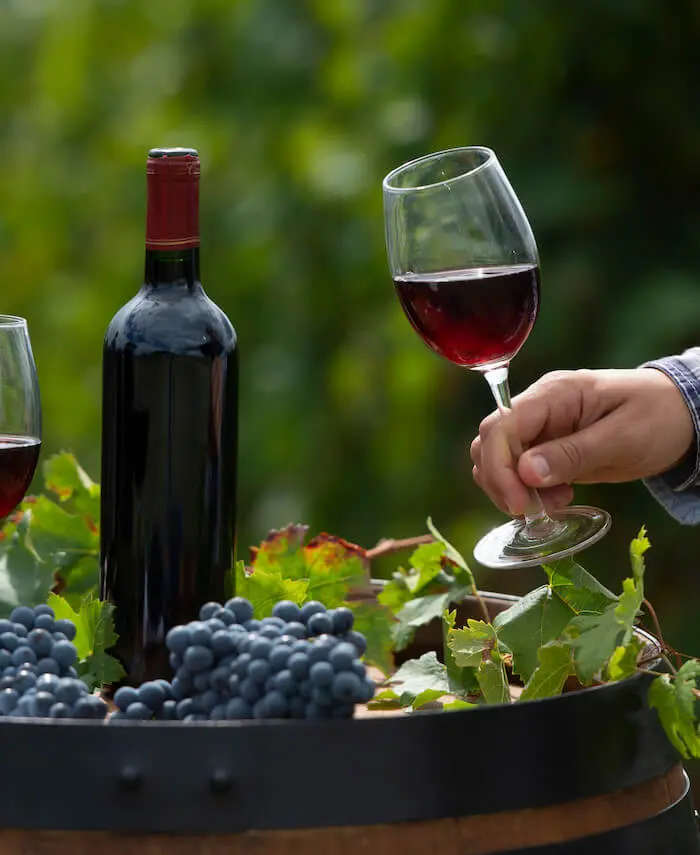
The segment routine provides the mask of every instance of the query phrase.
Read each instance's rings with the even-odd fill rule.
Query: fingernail
[[[550,468],[546,459],[540,455],[535,455],[530,458],[530,464],[535,473],[543,480],[547,478],[550,474]]]

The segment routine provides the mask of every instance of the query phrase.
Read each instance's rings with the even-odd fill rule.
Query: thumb
[[[618,448],[623,432],[615,427],[614,420],[605,418],[577,432],[536,446],[523,453],[518,462],[518,474],[525,484],[535,487],[548,487],[587,481],[596,471],[609,468],[612,462],[619,458],[622,449]]]

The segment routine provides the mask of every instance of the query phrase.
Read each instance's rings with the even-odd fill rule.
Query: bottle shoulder
[[[182,285],[153,287],[143,285],[138,293],[116,312],[107,329],[104,343],[107,350],[128,350],[138,354],[162,352],[211,357],[235,351],[237,344],[236,333],[228,317],[207,295],[200,285],[191,290]]]

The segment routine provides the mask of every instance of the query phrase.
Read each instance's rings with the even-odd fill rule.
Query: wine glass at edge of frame
[[[415,159],[391,171],[383,180],[385,234],[389,266],[397,295],[410,324],[431,350],[453,363],[481,373],[488,382],[502,417],[508,419],[511,403],[508,379],[509,364],[529,336],[539,310],[540,294],[539,258],[534,236],[523,209],[494,151],[486,147],[470,146],[445,150]],[[481,565],[494,568],[530,567],[569,556],[597,542],[610,529],[611,519],[607,512],[590,506],[571,506],[547,514],[537,491],[529,488],[529,506],[523,519],[514,519],[491,530],[475,545],[474,556]],[[523,452],[513,431],[508,429],[509,442],[516,458]]]
[[[41,404],[37,373],[26,319],[9,315],[0,315],[0,528],[23,499],[35,473],[41,446]]]

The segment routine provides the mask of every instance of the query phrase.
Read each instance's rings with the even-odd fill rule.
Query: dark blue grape
[[[154,681],[146,681],[140,685],[137,691],[139,701],[148,707],[153,711],[157,711],[167,697],[162,687]]]
[[[115,692],[113,700],[118,709],[123,712],[127,709],[129,705],[138,701],[138,693],[136,689],[130,686],[122,686]]]
[[[42,691],[38,691],[36,694],[32,695],[31,714],[35,717],[48,717],[51,708],[55,701],[54,695],[51,693]]]
[[[234,614],[224,608],[220,608],[213,616],[213,618],[217,619],[224,623],[227,628],[236,623],[236,619]]]
[[[362,681],[356,674],[351,671],[343,671],[335,674],[332,684],[332,695],[335,700],[345,703],[350,703],[361,702],[364,694]]]
[[[75,680],[71,678],[60,678],[54,690],[54,695],[57,701],[65,704],[70,707],[82,696],[86,693],[86,688],[82,681]],[[123,696],[119,702],[116,696],[122,691],[131,687],[121,687],[115,694],[114,701],[118,708],[123,711],[128,707],[129,703],[133,703],[137,699],[135,694],[127,693],[127,701],[124,703]]]
[[[297,639],[303,639],[306,637],[307,633],[305,625],[300,622],[289,622],[285,627],[285,633]]]
[[[170,652],[168,659],[170,667],[175,671],[182,666],[182,654]]]
[[[52,673],[41,673],[36,682],[37,691],[42,691],[49,692],[53,694],[56,690],[60,681],[58,676]]]
[[[205,622],[205,626],[211,631],[212,635],[216,632],[223,631],[227,631],[227,625],[223,622],[215,618],[211,618]]]
[[[267,706],[265,697],[258,700],[253,706],[252,710],[253,718],[256,719],[264,719],[270,717]]]
[[[330,686],[333,680],[334,672],[333,667],[327,662],[321,662],[313,663],[309,671],[309,679],[314,687],[325,687]]]
[[[294,642],[290,649],[292,654],[300,652],[307,653],[312,649],[313,645],[314,646],[313,642],[306,640],[299,640]]]
[[[34,624],[35,628],[40,628],[52,633],[55,631],[55,624],[53,618],[47,614],[41,614],[36,617]]]
[[[218,666],[225,667],[230,671],[237,658],[236,652],[231,654],[224,657],[219,661]]]
[[[33,699],[36,693],[30,690],[21,697],[17,705],[16,712],[23,716],[32,716],[32,709]]]
[[[333,627],[333,623],[329,614],[325,613],[318,613],[311,615],[307,622],[307,628],[310,635],[319,635],[332,633]]]
[[[304,718],[311,720],[325,719],[329,717],[329,710],[320,706],[313,702],[306,703]]]
[[[364,663],[359,659],[354,659],[351,665],[351,669],[355,674],[363,680],[366,675],[366,667]]]
[[[332,718],[352,718],[354,711],[354,705],[351,703],[346,703],[344,704],[335,704],[332,708]]]
[[[73,622],[67,619],[59,619],[55,621],[54,627],[55,631],[63,633],[69,641],[73,641],[77,631]]]
[[[302,623],[307,624],[312,615],[319,613],[326,613],[326,607],[318,601],[314,601],[312,600],[303,605],[301,608],[299,619]]]
[[[56,618],[55,617],[55,613],[52,607],[47,604],[41,604],[34,607],[34,612],[35,616],[42,616],[40,615],[48,616],[52,619]]]
[[[17,672],[15,679],[15,688],[20,694],[24,694],[29,689],[36,685],[36,675],[30,671],[23,669]]]
[[[50,654],[53,641],[50,633],[42,629],[34,629],[29,632],[27,640],[29,645],[35,652],[39,658],[48,657]]]
[[[218,667],[211,672],[209,683],[212,689],[218,692],[224,692],[228,687],[228,683],[230,675],[229,669],[225,667]]]
[[[358,632],[353,630],[351,630],[345,635],[343,640],[352,644],[353,644],[357,651],[359,656],[362,656],[366,652],[367,644],[365,636]]]
[[[32,629],[34,625],[35,614],[33,609],[25,606],[19,606],[14,608],[10,615],[10,621],[13,623],[18,623],[24,626],[28,630]]]
[[[247,678],[241,682],[239,690],[240,697],[252,705],[258,700],[259,700],[262,694],[262,687],[251,679]]]
[[[69,641],[68,637],[62,632],[55,631],[51,633],[53,642],[62,641]]]
[[[130,704],[125,713],[127,718],[139,720],[148,720],[152,718],[153,712],[147,705],[139,701]]]
[[[166,700],[172,699],[172,687],[170,683],[166,680],[162,678],[157,678],[154,682],[161,686],[163,690]]]
[[[272,640],[277,639],[282,635],[282,629],[276,626],[269,625],[260,628],[259,632],[260,636],[266,639]]]
[[[195,690],[202,692],[210,688],[211,684],[211,670],[209,669],[195,674],[192,679],[192,684]]]
[[[190,645],[191,641],[189,629],[185,626],[175,626],[166,633],[165,642],[168,650],[174,653],[183,654]]]
[[[177,717],[177,702],[172,699],[165,701],[159,711],[157,716],[159,720],[175,720]]]
[[[332,648],[329,645],[317,643],[308,651],[308,658],[310,665],[312,665],[321,662],[327,661]]]
[[[238,658],[234,666],[235,673],[242,679],[246,677],[249,664],[253,660],[249,653],[242,653]]]
[[[211,647],[215,654],[219,656],[224,656],[228,655],[236,650],[236,640],[226,629],[214,632],[211,639]]]
[[[247,635],[247,631],[243,625],[235,623],[228,627],[229,632],[235,635]]]
[[[228,680],[228,687],[229,693],[233,696],[238,695],[240,688],[241,678],[236,674],[232,674]]]
[[[307,677],[309,670],[309,656],[305,653],[300,652],[291,654],[287,663],[287,667],[289,670],[297,680],[302,680]]]
[[[70,641],[59,641],[53,643],[51,650],[51,657],[62,667],[67,668],[74,664],[77,660],[77,649]]]
[[[272,718],[281,718],[285,717],[289,710],[289,703],[287,697],[278,691],[269,692],[265,697],[265,703],[268,715]]]
[[[287,696],[293,695],[297,688],[297,682],[289,669],[284,669],[276,674],[275,679],[275,688],[284,695]]]
[[[226,609],[235,615],[236,619],[239,623],[244,624],[253,618],[253,607],[249,601],[241,597],[234,597],[226,602],[225,607]]]
[[[226,717],[226,703],[217,703],[211,711],[209,716],[210,720],[214,721],[219,720],[224,720]]]
[[[16,677],[8,675],[0,678],[0,690],[11,689],[15,689]]]
[[[242,697],[236,697],[229,701],[226,708],[226,715],[227,719],[235,720],[238,719],[248,719],[252,718],[252,710],[250,705]]]
[[[14,677],[17,673],[18,669],[17,667],[11,664],[4,669],[3,674],[5,676],[10,676]],[[22,670],[29,670],[29,666],[24,666]]]
[[[341,606],[333,610],[331,614],[333,627],[332,631],[336,636],[341,636],[351,630],[354,624],[354,614],[349,608]]]
[[[212,632],[206,624],[202,622],[197,621],[189,623],[189,627],[191,642],[191,646],[200,646],[209,647],[211,643]]]
[[[289,703],[289,714],[291,718],[298,719],[304,718],[306,702],[299,696],[294,696],[288,699]]]
[[[257,633],[250,633],[246,632],[244,636],[239,634],[235,639],[236,643],[236,648],[239,654],[249,653],[251,645],[260,637]]]
[[[314,686],[311,692],[311,698],[312,702],[321,707],[328,707],[332,706],[333,702],[332,694],[329,688]]]
[[[276,645],[271,651],[268,660],[270,667],[273,672],[279,671],[286,667],[291,655],[291,649],[285,645]]]
[[[44,675],[47,674],[59,676],[61,671],[59,664],[53,659],[49,657],[40,658],[36,665],[37,673]]]
[[[295,621],[300,621],[301,617],[301,610],[299,606],[290,600],[282,600],[275,605],[272,611],[272,615],[280,619],[285,623],[289,623]]]
[[[49,716],[52,718],[72,718],[72,706],[60,701],[53,704],[49,712]]]
[[[263,618],[261,621],[261,627],[272,626],[283,629],[286,623],[284,620],[279,617],[273,615]]]
[[[265,682],[270,673],[270,667],[267,661],[263,659],[253,659],[248,668],[248,677],[257,683],[261,684]]]
[[[182,720],[193,711],[194,703],[193,699],[189,697],[183,699],[178,702],[176,710],[178,719]]]
[[[191,690],[191,681],[185,679],[176,675],[172,682],[172,688],[173,698],[176,700],[182,700],[188,695]]]
[[[276,683],[275,674],[271,674],[265,682],[264,688],[266,693],[276,690]]]
[[[348,643],[341,643],[330,651],[328,661],[337,673],[339,672],[351,669],[353,661],[355,660],[357,651],[353,645]]]
[[[312,687],[309,679],[301,681],[298,686],[298,693],[301,698],[308,701],[311,696]]]
[[[12,622],[6,619],[0,619],[0,635],[1,635],[7,632],[14,633],[14,626]]]
[[[202,713],[191,713],[184,718],[183,722],[188,724],[207,720],[207,715]]]
[[[204,671],[210,668],[214,661],[214,656],[211,650],[207,647],[198,644],[192,646],[187,649],[184,655],[184,663],[188,669],[194,672],[199,672]]]
[[[66,676],[76,678],[78,678],[78,673],[75,667],[71,666],[70,668],[65,669],[65,673],[60,676]]]
[[[108,706],[101,698],[95,695],[89,695],[86,697],[81,699],[76,703],[76,707],[80,704],[86,703],[92,712],[91,718],[96,719],[105,719],[108,712]]]
[[[28,634],[28,629],[24,625],[17,623],[18,624],[13,624],[13,628],[16,635],[20,638],[27,638]]]
[[[376,688],[375,684],[370,678],[365,678],[362,682],[362,686],[363,690],[360,699],[360,703],[366,703],[370,701],[374,696]]]
[[[6,650],[0,649],[0,671],[3,671],[7,666],[12,664],[13,658],[13,654]]]
[[[7,632],[0,635],[0,643],[5,650],[14,651],[20,644],[20,640],[14,632]]]
[[[210,689],[204,692],[197,694],[193,699],[193,711],[197,713],[203,713],[208,715],[217,703],[219,699],[218,693]]]
[[[273,647],[272,642],[266,638],[258,638],[250,645],[249,652],[252,659],[267,659]]]
[[[23,664],[35,665],[38,660],[37,654],[30,647],[23,645],[14,650],[11,656],[11,661],[14,665],[19,666]],[[4,651],[0,651],[1,654]]]
[[[298,639],[290,635],[284,634],[280,636],[275,640],[277,645],[282,645],[286,646],[290,648],[296,643]]]
[[[97,698],[89,696],[83,696],[73,705],[72,712],[73,718],[85,719],[104,718],[106,714],[106,705]],[[138,702],[131,704],[127,711],[120,714],[126,719],[147,719],[151,718],[150,711]],[[98,715],[98,710],[103,712]]]
[[[19,693],[12,688],[4,688],[0,693],[0,714],[7,716],[14,710],[19,700]]]
[[[245,622],[243,627],[249,632],[258,632],[261,628],[261,622],[256,619],[252,619]]]
[[[219,603],[211,601],[203,605],[200,609],[199,613],[199,617],[201,621],[205,621],[214,616],[214,614],[222,608],[222,605]]]

